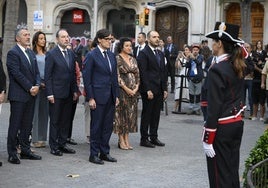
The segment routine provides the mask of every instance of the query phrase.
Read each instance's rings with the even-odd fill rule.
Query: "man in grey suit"
[[[78,88],[76,83],[75,68],[75,54],[70,50],[66,48],[69,44],[69,37],[68,33],[65,29],[61,29],[56,32],[56,37],[58,45],[54,48],[46,53],[45,66],[45,83],[46,87],[47,95],[49,102],[50,129],[49,134],[49,143],[51,151],[50,150],[51,154],[58,156],[62,156],[62,153],[75,153],[75,150],[71,149],[66,145],[69,129],[71,118],[71,110],[73,101],[77,100],[78,96],[77,94]]]
[[[34,113],[35,97],[39,90],[40,81],[40,77],[34,52],[28,48],[30,45],[30,33],[24,26],[16,30],[16,40],[17,44],[8,52],[7,57],[7,66],[9,77],[9,87],[8,98],[10,102],[10,116],[8,134],[7,144],[8,156],[9,154],[8,161],[13,164],[20,164],[20,161],[17,155],[17,137],[18,135],[19,143],[21,148],[20,159],[40,160],[42,156],[39,156],[33,153],[30,148],[30,142],[29,138],[32,128],[32,122]]]

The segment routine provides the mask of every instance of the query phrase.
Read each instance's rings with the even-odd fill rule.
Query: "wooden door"
[[[255,42],[259,40],[263,41],[263,32],[264,14],[264,10],[263,6],[259,3],[255,2],[251,4],[251,23],[252,39],[251,43],[254,45],[257,43]],[[241,19],[240,4],[238,3],[232,3],[229,7],[226,12],[226,21],[227,23],[231,23],[239,25],[241,25]],[[240,28],[240,32],[239,36],[241,37],[241,26]]]
[[[189,14],[187,9],[182,7],[172,6],[169,7],[157,10],[156,15],[156,31],[158,31],[161,39],[164,39],[165,42],[168,35],[169,37],[169,35],[173,37],[173,42],[178,46],[179,50],[183,50],[183,45],[188,43],[188,22]]]

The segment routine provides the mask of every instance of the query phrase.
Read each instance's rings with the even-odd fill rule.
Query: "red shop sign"
[[[83,10],[73,10],[73,23],[83,23],[84,21],[84,19]]]

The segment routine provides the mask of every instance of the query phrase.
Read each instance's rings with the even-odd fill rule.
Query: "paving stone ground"
[[[170,94],[167,102],[168,106],[168,115],[161,111],[161,119],[159,129],[159,139],[166,143],[166,147],[147,148],[139,146],[140,134],[136,133],[130,135],[130,140],[135,150],[124,151],[117,148],[117,135],[113,134],[110,141],[111,151],[111,155],[117,159],[118,163],[113,163],[105,162],[103,166],[93,164],[88,161],[89,153],[89,145],[85,142],[84,129],[84,108],[82,104],[83,98],[79,104],[78,104],[74,122],[73,133],[73,138],[80,144],[71,147],[77,151],[75,155],[65,154],[61,157],[52,156],[49,152],[49,148],[38,149],[34,148],[35,152],[43,157],[41,161],[21,160],[21,165],[15,165],[7,163],[6,141],[9,117],[9,103],[4,103],[0,117],[0,161],[4,162],[0,170],[0,188],[12,188],[16,187],[31,188],[94,188],[180,188],[204,188],[209,187],[208,182],[205,157],[202,148],[201,136],[203,123],[202,116],[181,114],[172,114],[171,112],[174,104],[173,99],[174,95]],[[240,175],[241,177],[244,169],[244,162],[259,136],[261,136],[265,128],[264,124],[258,120],[254,121],[245,119],[244,133],[241,148]],[[79,175],[77,178],[66,177],[68,174]],[[188,104],[184,102],[182,111],[185,111]],[[139,114],[141,109],[141,104],[139,104]]]

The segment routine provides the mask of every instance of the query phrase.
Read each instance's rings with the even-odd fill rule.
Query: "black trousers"
[[[66,144],[69,131],[69,129],[71,118],[72,101],[73,102],[71,95],[67,98],[62,99],[56,98],[55,99],[55,104],[49,103],[50,127],[49,136],[49,142],[50,148],[55,150],[65,145]]]
[[[141,141],[148,139],[149,136],[151,140],[152,139],[156,139],[158,136],[158,132],[157,134],[159,124],[160,116],[160,112],[163,101],[163,95],[161,94],[154,94],[154,98],[151,100],[148,99],[147,93],[141,93],[142,101],[142,107],[141,122],[140,129],[141,137]]]
[[[75,102],[74,100],[72,104],[71,115],[71,119],[69,128],[68,137],[69,138],[73,137],[72,136],[73,122],[77,106],[77,104],[79,100],[77,99]]]
[[[210,188],[240,188],[239,175],[239,168],[240,148],[243,131],[243,127],[244,123],[243,121],[239,121],[233,123],[221,125],[218,126],[216,136],[213,145],[216,155],[214,158],[207,157],[207,165],[209,178]]]
[[[8,133],[7,146],[8,154],[11,155],[16,155],[17,151],[16,147],[18,143],[17,140],[17,135],[18,137],[19,143],[21,147],[21,151],[22,153],[26,153],[30,152],[30,142],[29,137],[31,133],[32,128],[32,124],[34,112],[35,99],[36,98],[32,97],[26,102],[10,101],[10,115]]]
[[[175,86],[175,64],[176,58],[174,59],[170,59],[170,72],[171,86],[171,91],[174,92]]]

